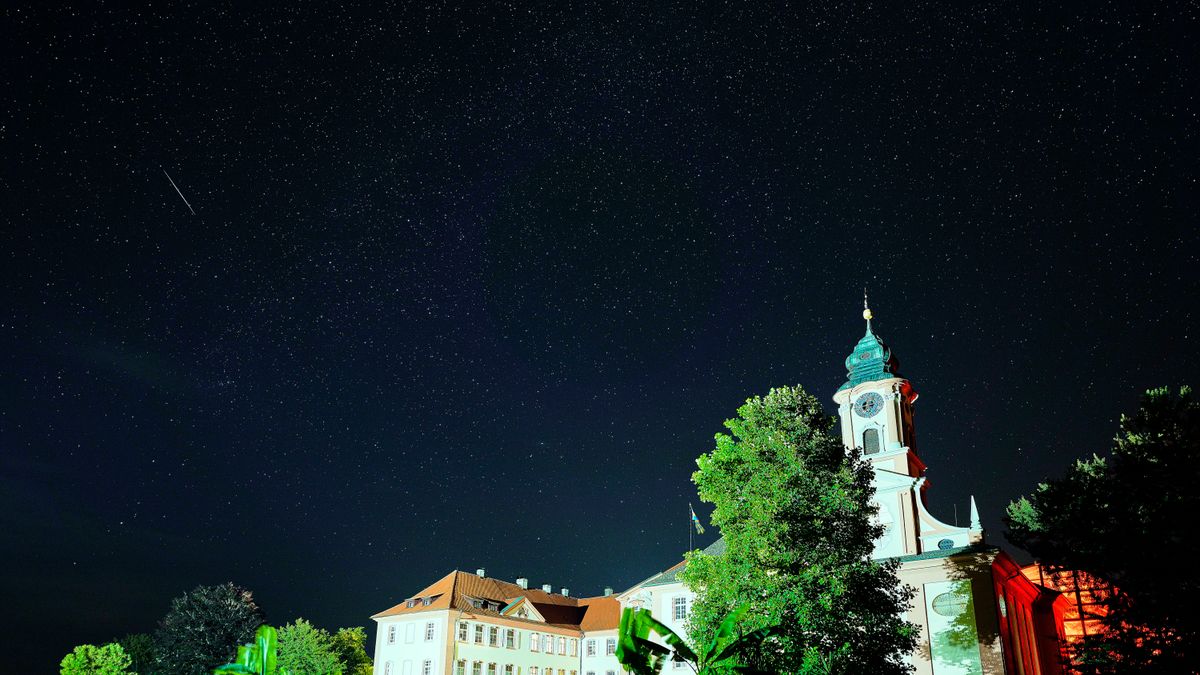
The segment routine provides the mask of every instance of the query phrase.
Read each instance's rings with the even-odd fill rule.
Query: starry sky
[[[176,594],[227,579],[249,587],[275,624],[303,616],[326,628],[359,624],[456,567],[596,595],[605,585],[622,589],[676,562],[688,544],[688,502],[707,515],[689,480],[695,460],[747,396],[798,383],[827,401],[845,376],[843,361],[862,333],[861,294],[869,286],[878,329],[921,394],[916,427],[934,514],[963,523],[973,493],[993,543],[1002,543],[1002,507],[1078,457],[1106,451],[1120,417],[1147,387],[1200,382],[1195,300],[1199,291],[1197,5],[1189,2],[980,3],[681,3],[504,3],[464,8],[448,3],[162,5],[19,3],[0,8],[0,308],[0,594],[9,666],[45,673],[74,645],[152,629]]]

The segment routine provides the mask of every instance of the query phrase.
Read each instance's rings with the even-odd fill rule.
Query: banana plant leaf
[[[236,663],[227,664],[214,669],[214,675],[242,675],[246,674],[265,675],[282,675],[277,673],[277,646],[278,636],[275,628],[264,624],[257,629],[254,643],[244,645],[239,647]]]
[[[675,632],[657,620],[646,610],[626,608],[621,617],[616,655],[620,663],[636,675],[657,675],[670,658],[692,663],[698,675],[712,675],[734,673],[749,675],[775,675],[740,663],[742,657],[778,632],[778,627],[764,628],[739,636],[736,625],[748,609],[743,605],[729,614],[722,622],[713,640],[698,654]],[[658,635],[667,645],[660,644],[650,639],[652,633]]]

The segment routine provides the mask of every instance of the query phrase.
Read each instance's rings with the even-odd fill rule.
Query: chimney
[[[609,587],[605,587],[604,590],[604,597],[608,597],[612,595],[613,593],[613,588]]]
[[[481,578],[486,576],[485,573],[485,569],[483,568],[478,568],[476,571],[477,576],[481,577]]]
[[[561,593],[564,597],[568,597],[569,595],[569,589],[565,587],[561,589]]]
[[[528,589],[528,578],[516,578],[516,583],[520,588],[524,589]]]
[[[544,584],[542,587],[543,592],[550,594],[552,593],[552,585],[550,584]]]

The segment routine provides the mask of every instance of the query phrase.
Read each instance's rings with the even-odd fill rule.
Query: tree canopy
[[[373,668],[372,658],[367,654],[365,646],[367,636],[364,627],[340,628],[332,637],[333,649],[342,665],[344,675],[370,675]]]
[[[1015,500],[1007,509],[1008,539],[1026,549],[1051,571],[1080,570],[1113,584],[1115,590],[1104,602],[1109,612],[1104,620],[1106,631],[1083,645],[1079,660],[1089,662],[1089,672],[1156,673],[1194,672],[1199,659],[1200,620],[1194,610],[1200,600],[1200,584],[1192,568],[1200,553],[1200,543],[1192,520],[1200,505],[1200,403],[1187,387],[1176,392],[1163,388],[1147,391],[1134,415],[1122,417],[1110,457],[1095,456],[1075,462],[1062,478],[1040,484],[1032,495]]]
[[[699,469],[693,476],[701,499],[716,506],[711,519],[722,531],[726,549],[718,555],[689,552],[682,578],[698,595],[688,622],[691,640],[704,643],[716,636],[722,618],[744,604],[748,609],[737,621],[741,632],[779,625],[778,637],[746,656],[750,666],[773,672],[806,673],[905,673],[904,655],[916,648],[916,627],[901,618],[907,610],[913,591],[899,584],[895,562],[871,561],[874,539],[883,532],[874,519],[872,469],[857,451],[847,451],[835,431],[836,420],[825,415],[817,399],[797,386],[772,389],[765,397],[750,398],[725,425],[730,433],[716,435],[716,448],[697,459]]]
[[[118,642],[131,659],[131,670],[143,674],[148,674],[152,671],[154,664],[153,639],[149,634],[144,633],[128,634],[119,640]]]
[[[278,669],[297,674],[306,673],[340,674],[344,671],[331,635],[325,630],[314,626],[309,622],[301,618],[280,628],[278,634]]]
[[[238,645],[251,641],[264,618],[250,591],[230,583],[199,587],[172,600],[170,612],[162,619],[154,636],[155,672],[164,675],[208,675],[215,667],[234,660]]]
[[[71,653],[64,657],[60,664],[60,675],[134,675],[130,669],[132,661],[120,644],[110,643],[102,646],[87,644],[77,646]]]

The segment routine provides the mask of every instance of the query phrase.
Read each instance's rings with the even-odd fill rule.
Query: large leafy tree
[[[207,675],[217,666],[232,661],[239,645],[254,639],[256,628],[265,621],[263,613],[254,601],[250,591],[230,583],[211,586],[201,586],[172,600],[170,611],[161,621],[154,635],[155,673],[159,675]]]
[[[332,637],[326,630],[314,626],[309,622],[301,618],[282,627],[278,633],[278,665],[279,669],[298,674],[307,673],[339,674],[344,671]]]
[[[701,643],[713,640],[725,615],[744,604],[749,608],[737,623],[741,632],[779,625],[777,637],[747,655],[748,665],[770,672],[907,673],[904,656],[915,648],[916,627],[902,619],[913,592],[899,583],[894,562],[871,561],[873,541],[881,532],[872,507],[872,470],[856,451],[847,451],[835,431],[836,420],[824,414],[818,400],[798,387],[781,387],[747,401],[725,425],[731,433],[716,435],[716,449],[698,459],[699,470],[693,476],[701,499],[716,505],[711,519],[721,530],[726,545],[723,554],[688,553],[683,579],[698,595],[688,623],[691,639]]]
[[[367,636],[364,628],[360,627],[340,628],[332,637],[333,648],[342,666],[344,675],[371,675],[373,668],[373,661],[366,651],[365,644]]]
[[[1039,485],[1034,493],[1010,504],[1007,511],[1008,539],[1027,550],[1053,571],[1081,570],[1111,583],[1116,590],[1104,601],[1109,612],[1103,622],[1107,629],[1084,644],[1078,656],[1090,672],[1153,673],[1196,672],[1195,664],[1200,662],[1200,619],[1194,609],[1200,605],[1200,581],[1192,569],[1200,556],[1200,542],[1192,519],[1200,509],[1200,402],[1188,387],[1175,391],[1163,388],[1147,391],[1136,414],[1122,417],[1110,457],[1094,456],[1071,465],[1065,476]]]
[[[78,646],[60,662],[60,675],[133,675],[129,669],[133,661],[118,643],[110,643],[102,646],[87,644]]]

